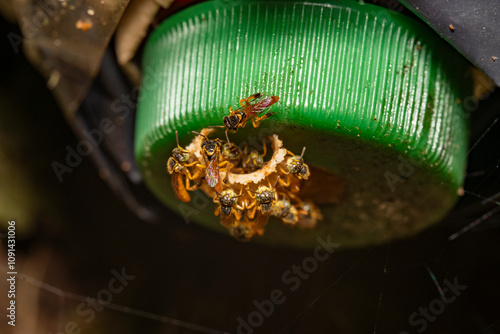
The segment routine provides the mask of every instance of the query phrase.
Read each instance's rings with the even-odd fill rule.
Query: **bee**
[[[275,202],[274,203],[272,209],[272,215],[277,217],[281,219],[284,223],[293,225],[296,224],[299,218],[298,214],[298,210],[291,204],[289,200],[284,198]]]
[[[226,136],[227,142],[223,144],[221,152],[221,154],[224,160],[226,160],[231,163],[232,167],[237,167],[241,160],[243,156],[243,153],[241,149],[235,144],[230,142],[226,132]]]
[[[217,138],[213,140],[198,132],[192,131],[194,133],[204,137],[205,141],[202,143],[201,148],[202,154],[204,158],[206,166],[205,165],[197,164],[197,167],[200,168],[205,169],[205,177],[210,188],[214,188],[218,193],[222,192],[222,185],[220,181],[219,168],[225,166],[230,162],[224,161],[219,163],[220,154],[222,146],[221,140]],[[230,170],[230,168],[225,170]],[[226,178],[228,175],[226,173]]]
[[[291,205],[290,201],[289,201],[284,198],[275,202],[274,203],[272,209],[272,215],[280,218],[286,215],[289,211],[292,205]]]
[[[298,226],[302,228],[314,228],[319,220],[323,220],[323,216],[319,209],[316,205],[309,201],[305,201],[300,204],[298,212],[299,213],[298,220]]]
[[[215,199],[214,197],[214,202],[219,204],[215,212],[216,217],[220,214],[220,220],[222,225],[228,228],[234,226],[234,220],[238,221],[241,220],[241,211],[245,209],[245,207],[238,204],[238,198],[243,194],[237,195],[231,188],[224,190],[221,194],[217,193]]]
[[[251,222],[245,221],[241,222],[239,221],[235,223],[235,225],[229,228],[229,233],[237,240],[243,242],[248,242],[256,233],[253,227]]]
[[[230,114],[223,117],[223,122],[224,126],[216,126],[219,127],[225,127],[227,131],[234,133],[241,127],[244,127],[249,120],[251,120],[254,127],[257,128],[261,122],[271,116],[273,112],[269,112],[261,116],[258,115],[265,111],[264,110],[279,101],[279,96],[273,96],[265,98],[253,104],[250,102],[261,97],[261,93],[255,93],[247,98],[239,101],[241,108],[233,111],[231,107],[229,108]]]
[[[281,172],[288,175],[285,181],[283,180],[279,182],[286,187],[291,186],[293,192],[298,192],[299,188],[300,180],[308,180],[310,175],[310,171],[308,165],[304,163],[303,156],[307,147],[304,147],[300,156],[296,155],[289,151],[288,152],[289,157],[286,161],[285,166],[285,171],[280,165]],[[290,181],[290,174],[296,176],[296,182]]]
[[[250,219],[255,219],[255,224],[256,228],[262,228],[266,224],[269,217],[272,212],[273,203],[277,200],[277,193],[275,190],[276,185],[280,178],[279,175],[273,187],[269,182],[269,186],[260,185],[256,191],[254,191],[247,189],[249,196],[254,199],[253,203],[247,206],[247,214]]]
[[[193,175],[192,176],[188,168],[194,166],[198,162],[187,163],[192,155],[179,145],[177,130],[176,133],[177,147],[172,150],[172,157],[169,158],[167,162],[167,172],[172,175],[171,181],[176,197],[184,202],[189,202],[191,199],[187,191],[188,190],[194,190],[198,187],[198,183],[191,187],[190,180],[194,180],[199,179],[200,175],[198,172]],[[183,179],[185,176],[185,183]]]
[[[296,208],[295,206],[291,206],[289,211],[285,215],[281,217],[282,221],[286,224],[295,225],[299,220],[299,212]]]
[[[242,158],[242,150],[236,145],[232,143],[224,143],[222,147],[221,154],[224,159],[230,161],[235,168],[238,165]]]
[[[242,164],[244,169],[249,172],[252,172],[263,167],[264,163],[264,158],[267,152],[266,144],[265,143],[265,138],[263,141],[263,152],[262,156],[257,150],[252,150],[247,156],[247,150],[248,146],[246,144],[244,150],[244,154],[245,158]]]
[[[264,214],[270,214],[272,207],[273,203],[276,199],[276,193],[273,186],[273,188],[262,185],[258,187],[257,191],[253,191],[249,190],[249,196],[255,199],[254,203],[247,207],[247,209],[251,209],[253,206],[257,206],[258,210]],[[255,195],[251,194],[255,192]]]
[[[305,152],[306,148],[307,147],[304,147],[300,156],[295,155],[294,156],[292,152],[288,151],[288,153],[293,156],[287,159],[286,166],[287,173],[291,173],[297,176],[297,178],[306,180],[309,178],[310,174],[309,168],[307,164],[304,163],[303,156]]]

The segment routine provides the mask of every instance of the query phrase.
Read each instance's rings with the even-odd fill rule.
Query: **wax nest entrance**
[[[300,192],[302,184],[308,180],[310,175],[309,168],[303,159],[303,155],[296,155],[286,149],[276,134],[265,137],[262,143],[262,153],[254,149],[249,152],[247,142],[242,150],[237,144],[227,141],[223,146],[218,138],[212,139],[207,138],[215,131],[211,129],[203,129],[185,149],[178,147],[173,151],[182,150],[186,157],[183,167],[175,169],[174,165],[179,163],[175,151],[169,161],[169,172],[172,176],[172,185],[178,198],[185,202],[192,201],[186,191],[199,189],[209,196],[217,206],[214,214],[220,217],[221,224],[228,229],[230,234],[240,241],[248,241],[255,235],[263,236],[269,217],[273,216],[280,219],[285,225],[302,229],[314,228],[322,216],[317,206],[310,200],[303,201]],[[208,165],[205,147],[206,143],[220,145],[212,162]],[[271,155],[266,162],[267,145],[271,147]],[[217,178],[216,182],[211,183],[210,178]],[[217,168],[223,164],[224,168]]]

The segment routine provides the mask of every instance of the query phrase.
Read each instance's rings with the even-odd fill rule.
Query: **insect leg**
[[[258,119],[258,118],[255,117],[251,119],[252,123],[254,127],[255,128],[259,127],[260,123]]]
[[[197,185],[195,184],[196,185],[191,185],[191,180],[188,175],[186,175],[185,180],[185,187],[188,191],[192,191],[197,189]]]
[[[241,212],[240,212],[236,210],[235,209],[233,213],[237,221],[241,220],[242,215]]]
[[[185,166],[183,167],[191,167],[196,165],[197,164],[199,163],[196,161],[193,162],[188,164],[183,165]]]
[[[279,183],[285,187],[289,187],[290,185],[290,175],[288,172],[286,179],[286,180],[281,179],[280,178]]]
[[[247,207],[247,217],[250,219],[254,219],[257,209],[256,202],[254,201],[251,205]]]
[[[289,174],[289,172],[285,171],[280,164],[279,169],[280,167],[280,172],[284,174]]]
[[[265,141],[266,138],[264,138],[263,141],[263,152],[262,157],[264,157],[266,155],[267,151],[267,149]]]
[[[264,120],[268,118],[273,115],[273,112],[269,112],[260,117],[256,117],[256,120],[259,122]]]

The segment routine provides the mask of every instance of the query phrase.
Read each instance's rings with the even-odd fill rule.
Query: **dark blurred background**
[[[237,333],[238,316],[246,320],[257,309],[254,303],[269,299],[273,289],[280,289],[286,298],[262,324],[243,333],[402,333],[493,333],[500,333],[500,215],[497,211],[500,204],[482,201],[500,191],[499,107],[499,91],[487,94],[479,109],[471,115],[471,143],[478,143],[471,152],[464,196],[452,213],[441,223],[413,238],[359,250],[346,250],[340,247],[303,280],[295,292],[282,279],[283,274],[310,256],[313,252],[274,248],[253,243],[239,243],[227,236],[213,233],[191,224],[187,225],[173,212],[165,216],[160,224],[151,224],[140,220],[111,192],[88,157],[60,184],[51,166],[52,161],[63,161],[67,153],[65,146],[75,147],[78,141],[55,102],[42,78],[21,53],[15,53],[5,36],[13,31],[21,35],[16,26],[0,19],[0,198],[1,236],[0,267],[5,278],[7,257],[5,243],[7,221],[15,219],[17,231],[16,260],[18,273],[16,293],[16,327],[7,326],[7,281],[3,277],[0,282],[0,330],[4,333]],[[416,325],[409,322],[409,317],[441,296],[435,281],[444,289],[446,280],[466,286],[465,290],[438,315]],[[133,276],[121,292],[112,294],[112,303],[101,309],[98,304],[93,318],[79,305],[90,297],[105,296],[114,270]],[[453,241],[448,237],[482,216],[485,220]],[[426,319],[420,315],[413,320]]]

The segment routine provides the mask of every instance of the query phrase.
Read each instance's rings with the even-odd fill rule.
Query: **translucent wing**
[[[266,98],[258,102],[254,105],[253,106],[254,112],[259,113],[260,113],[265,109],[269,107],[275,103],[279,100],[279,97],[275,96],[270,96],[272,97]]]
[[[209,163],[207,168],[206,171],[206,177],[207,183],[209,187],[214,188],[218,193],[222,192],[222,186],[220,182],[219,169],[218,161],[217,157],[214,157]]]

